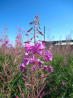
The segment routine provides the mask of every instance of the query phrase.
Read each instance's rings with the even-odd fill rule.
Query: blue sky
[[[44,33],[44,25],[45,27],[45,40],[47,41],[56,40],[54,41],[59,40],[65,40],[67,35],[72,34],[68,37],[71,37],[73,40],[73,31],[71,31],[73,28],[73,0],[0,0],[0,31],[3,31],[4,33],[4,23],[6,23],[8,28],[8,32],[7,32],[9,40],[14,41],[17,35],[16,31],[17,32],[18,31],[17,26],[17,25],[21,28],[23,28],[23,30],[28,30],[34,25],[29,25],[30,22],[32,22],[36,15],[39,14],[39,21],[41,25],[40,25],[42,33]],[[27,32],[23,32],[22,37],[23,41],[26,41],[27,40],[25,34]],[[44,37],[42,36],[41,35],[39,39],[44,40]],[[1,32],[0,34],[0,38],[4,37],[3,36]],[[31,35],[28,37],[31,38]]]

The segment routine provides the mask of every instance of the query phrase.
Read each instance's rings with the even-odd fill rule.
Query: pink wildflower
[[[15,38],[19,39],[22,39],[21,35],[20,34]]]
[[[44,70],[48,70],[48,69],[47,65],[44,65]]]
[[[51,61],[52,59],[52,54],[48,51],[44,53],[44,60],[47,61]]]
[[[23,72],[27,71],[27,69],[26,69],[24,64],[22,63],[21,62],[20,70]]]
[[[45,62],[38,60],[39,68],[41,68],[43,63]]]
[[[34,71],[36,70],[36,66],[34,66],[30,68],[33,72]]]
[[[13,45],[12,44],[8,44],[8,46],[13,47]]]
[[[33,55],[30,59],[29,63],[32,64],[36,65],[37,59],[37,57],[33,57]]]
[[[49,72],[53,72],[53,67],[49,66],[49,68],[48,66]]]
[[[23,58],[24,62],[23,61],[24,65],[28,65],[29,63],[29,58]]]
[[[5,45],[9,44],[8,43],[8,41],[6,41],[2,44]]]
[[[68,83],[63,81],[62,80],[62,85],[66,85]]]
[[[25,43],[25,51],[27,52],[31,50],[31,45],[28,41],[28,43]]]
[[[42,54],[42,50],[46,49],[45,48],[45,46],[43,44],[37,43],[32,47],[32,50],[33,54],[37,54],[41,55]]]
[[[25,52],[25,56],[28,57],[29,57],[29,52]]]

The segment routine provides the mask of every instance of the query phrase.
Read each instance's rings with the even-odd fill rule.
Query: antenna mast
[[[45,40],[45,25],[44,27],[44,42]]]

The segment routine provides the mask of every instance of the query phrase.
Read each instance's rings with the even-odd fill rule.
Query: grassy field
[[[47,92],[48,91],[52,90],[52,89],[56,88],[55,90],[47,95],[46,95],[42,98],[73,98],[73,56],[68,52],[72,52],[71,51],[67,52],[65,48],[63,51],[64,52],[63,55],[60,51],[60,47],[59,49],[60,45],[59,47],[54,49],[54,46],[51,50],[53,58],[52,61],[48,62],[44,61],[43,58],[41,57],[38,58],[43,61],[45,62],[43,63],[48,66],[52,65],[53,69],[53,71],[50,75],[45,81],[48,81],[43,91]],[[22,94],[21,94],[18,86],[19,84],[25,97],[26,98],[27,92],[27,87],[23,84],[25,84],[23,78],[22,79],[23,72],[20,71],[20,66],[23,61],[23,57],[25,56],[23,52],[24,52],[25,49],[23,47],[23,49],[21,48],[17,49],[17,48],[9,50],[5,47],[1,47],[0,50],[0,98],[16,98],[15,95],[16,95],[20,98],[21,98]],[[14,52],[17,51],[17,53]],[[8,50],[8,54],[7,52]],[[26,72],[25,74],[27,74]]]

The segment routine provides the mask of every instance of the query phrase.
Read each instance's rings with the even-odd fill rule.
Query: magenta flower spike
[[[12,44],[8,44],[8,46],[13,47],[13,45]]]
[[[25,52],[25,56],[28,57],[29,57],[29,53],[27,52]]]
[[[43,63],[45,62],[38,60],[39,68],[41,68]]]
[[[44,70],[48,70],[48,69],[47,65],[44,65]]]
[[[35,43],[34,47],[35,47],[39,50],[44,50],[45,48],[45,46],[44,45],[39,43]]]
[[[48,68],[49,72],[53,72],[53,67],[49,66]]]
[[[25,50],[26,52],[31,51],[32,46],[31,45],[28,41],[26,44],[25,42]]]
[[[21,62],[20,70],[23,72],[27,71],[27,70],[24,64],[22,63]]]
[[[42,50],[46,49],[45,48],[45,46],[44,45],[39,43],[35,43],[35,45],[33,46],[31,50],[33,54],[36,54],[41,55],[42,54]]]
[[[29,43],[25,43],[25,48],[30,48],[31,46],[32,45],[28,42]]]
[[[24,42],[25,44],[25,57],[22,59],[24,60],[20,67],[20,70],[23,72],[27,71],[27,77],[25,74],[23,80],[25,81],[25,85],[28,87],[29,93],[30,91],[29,89],[31,88],[32,91],[30,95],[32,98],[43,97],[39,94],[41,94],[41,92],[45,86],[47,82],[45,84],[45,78],[46,80],[49,75],[49,73],[53,72],[53,67],[51,66],[44,65],[43,67],[44,62],[39,59],[41,57],[43,57],[44,61],[47,61],[48,62],[52,60],[52,52],[51,54],[49,50],[48,49],[45,53],[43,50],[45,50],[45,43],[46,45],[47,41],[40,41],[43,43],[38,43],[35,38],[35,37],[39,37],[40,36],[36,35],[36,31],[38,31],[39,34],[44,35],[41,31],[37,30],[40,29],[39,24],[40,26],[39,20],[39,16],[37,13],[37,15],[34,20],[34,21],[29,24],[34,24],[34,27],[30,28],[27,32],[31,32],[29,31],[34,30],[34,34],[33,34],[34,36],[29,40],[31,41]],[[33,38],[34,38],[34,46],[30,45],[32,44],[30,43]],[[44,85],[41,90],[37,89],[42,85]],[[28,36],[33,33],[28,33],[26,35]],[[45,70],[45,74],[44,72]],[[47,93],[49,93],[48,91]],[[26,66],[27,65],[29,66]],[[42,82],[39,82],[40,81]]]
[[[23,58],[24,62],[23,61],[24,65],[28,65],[29,63],[29,58]]]
[[[34,71],[36,70],[36,66],[34,66],[30,68],[33,72]]]
[[[8,41],[6,41],[2,44],[5,45],[9,44],[8,43]]]
[[[44,53],[44,60],[47,61],[51,61],[52,59],[52,54],[48,51]]]
[[[38,47],[39,50],[44,50],[45,48],[46,47],[42,44],[41,43]]]
[[[36,65],[37,59],[37,57],[33,57],[33,55],[30,59],[29,63],[32,64]]]

